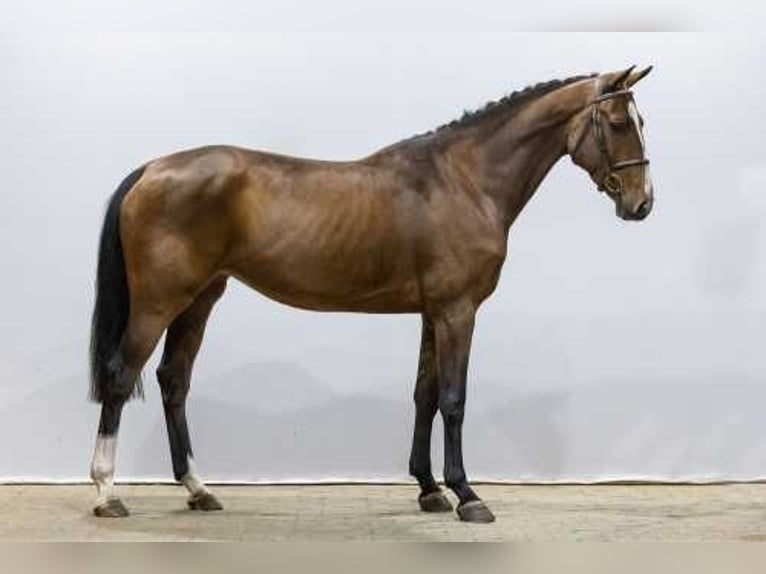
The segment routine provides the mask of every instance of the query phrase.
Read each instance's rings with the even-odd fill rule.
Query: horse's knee
[[[464,416],[465,402],[465,397],[458,393],[447,391],[440,394],[438,406],[444,421],[445,426],[458,425],[462,424]]]
[[[426,416],[433,417],[438,409],[439,390],[435,379],[429,380],[418,380],[414,391],[413,398],[416,408],[417,416]]]
[[[424,399],[420,397],[416,397],[415,401],[416,411],[416,421],[423,420],[432,420],[438,409],[438,405],[436,400]]]

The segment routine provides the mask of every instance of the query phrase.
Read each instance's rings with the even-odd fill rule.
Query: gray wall
[[[643,224],[626,224],[567,158],[557,165],[511,231],[510,257],[497,292],[480,313],[471,364],[465,440],[467,468],[473,477],[537,480],[581,480],[611,478],[749,478],[766,476],[766,355],[763,347],[766,313],[764,87],[761,69],[766,43],[757,35],[637,34],[510,34],[493,25],[479,30],[455,11],[448,26],[376,28],[373,15],[349,31],[341,11],[302,14],[294,27],[287,12],[279,12],[281,26],[267,27],[255,11],[234,13],[233,32],[165,32],[143,11],[128,21],[146,23],[141,33],[107,13],[101,32],[86,31],[87,19],[52,6],[38,29],[5,29],[0,37],[0,191],[0,261],[2,265],[0,351],[0,477],[78,478],[86,476],[99,410],[87,401],[86,351],[97,238],[105,200],[124,175],[146,159],[202,144],[227,143],[328,159],[358,158],[388,143],[431,128],[504,93],[538,81],[590,71],[610,71],[631,63],[656,64],[656,71],[637,88],[637,102],[644,115],[657,197],[655,213]],[[411,400],[419,339],[419,318],[307,313],[287,308],[233,283],[213,316],[194,377],[190,416],[199,470],[211,479],[405,478],[413,411]],[[171,477],[158,391],[154,382],[155,354],[147,368],[147,400],[126,407],[118,458],[120,477]],[[74,27],[56,26],[59,17]]]

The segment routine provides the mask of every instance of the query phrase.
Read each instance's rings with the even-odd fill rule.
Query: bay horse
[[[495,289],[506,255],[509,228],[553,165],[567,154],[615,204],[616,214],[624,220],[643,220],[652,210],[653,194],[639,115],[631,88],[652,69],[631,69],[551,81],[511,94],[436,130],[395,143],[357,161],[338,162],[304,159],[227,146],[212,146],[175,153],[146,163],[123,181],[108,203],[100,239],[90,350],[91,398],[102,405],[91,475],[98,489],[94,512],[99,517],[122,517],[129,513],[114,491],[116,443],[123,403],[142,392],[140,372],[162,335],[167,334],[158,373],[175,479],[188,487],[190,509],[208,511],[223,508],[195,471],[185,409],[192,368],[210,312],[232,276],[272,299],[301,309],[373,313],[419,313],[422,318],[422,335],[414,396],[416,411],[409,469],[420,485],[419,506],[425,512],[449,512],[453,506],[432,475],[430,453],[433,418],[440,411],[444,427],[444,484],[456,494],[458,518],[470,522],[491,522],[494,516],[466,481],[461,444],[469,353],[477,308]]]

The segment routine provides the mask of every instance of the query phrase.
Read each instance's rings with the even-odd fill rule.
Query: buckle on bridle
[[[604,191],[608,193],[608,194],[617,195],[621,194],[622,190],[622,183],[619,177],[614,172],[609,172],[604,179],[599,187],[599,191]]]

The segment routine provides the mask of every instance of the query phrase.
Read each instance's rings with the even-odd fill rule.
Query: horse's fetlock
[[[460,472],[453,475],[449,474],[445,474],[445,480],[444,485],[453,490],[457,489],[467,484],[467,478],[464,472]]]
[[[409,472],[410,476],[417,478],[421,478],[432,475],[431,469],[430,462],[426,461],[425,462],[417,460],[411,460],[409,464]]]
[[[103,462],[94,462],[91,466],[90,472],[90,476],[93,481],[98,482],[112,474],[112,468],[110,464]]]

